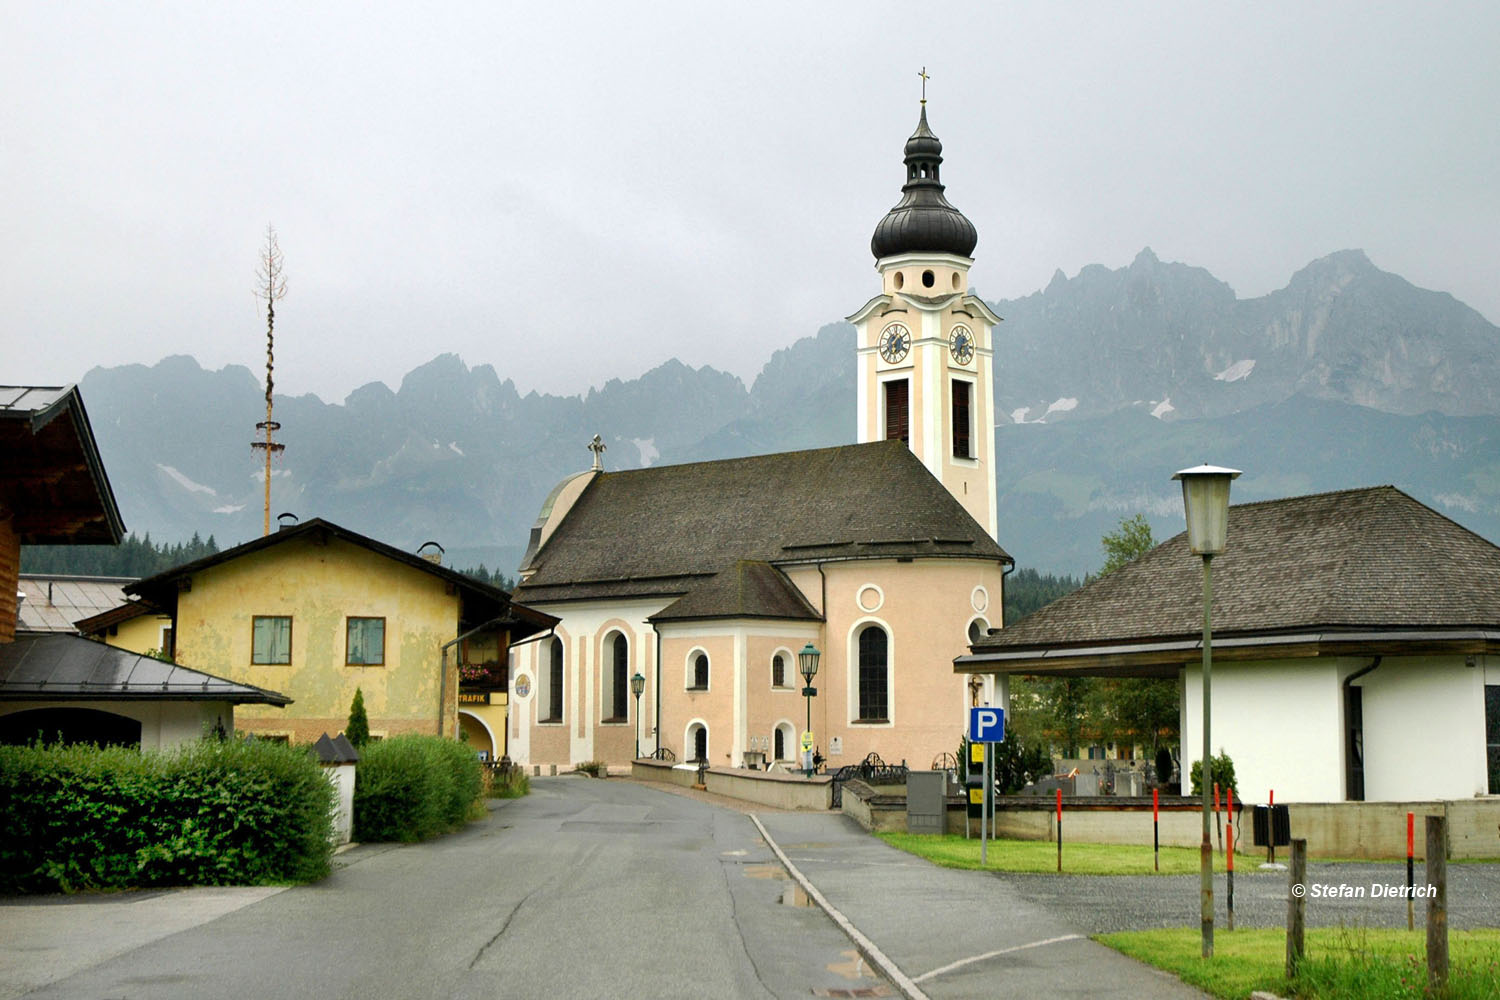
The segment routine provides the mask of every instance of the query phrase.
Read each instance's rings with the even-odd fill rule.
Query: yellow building
[[[512,602],[507,593],[420,557],[316,518],[132,584],[126,591],[171,615],[177,663],[288,694],[295,704],[276,710],[246,705],[235,717],[239,729],[304,743],[344,730],[356,688],[361,689],[373,736],[407,732],[466,734],[476,751],[495,759],[504,755],[508,649],[514,643],[548,631],[557,620]]]
[[[1002,625],[1003,577],[1013,562],[996,541],[991,330],[1000,319],[967,287],[977,231],[945,198],[939,178],[942,146],[928,126],[924,106],[915,134],[906,142],[902,199],[878,224],[871,244],[881,292],[856,312],[857,443],[840,447],[616,472],[596,467],[561,482],[544,504],[524,556],[517,598],[562,619],[554,637],[516,652],[517,700],[511,715],[512,756],[527,763],[622,762],[638,751],[732,767],[768,760],[794,767],[805,732],[833,766],[860,762],[868,753],[923,769],[957,748],[972,693],[950,666],[975,637]],[[809,643],[820,651],[815,698],[804,698],[797,655]]]

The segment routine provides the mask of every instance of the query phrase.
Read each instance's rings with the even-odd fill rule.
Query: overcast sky
[[[88,369],[192,353],[206,366],[264,366],[264,313],[250,293],[266,224],[278,230],[290,289],[277,321],[277,390],[337,401],[366,381],[389,383],[442,351],[494,368],[524,391],[575,393],[675,358],[752,378],[772,352],[855,310],[878,290],[868,237],[900,193],[902,145],[918,118],[918,68],[929,68],[929,122],[944,144],[947,195],[979,228],[973,286],[989,300],[1025,295],[1092,262],[1123,267],[1147,244],[1162,258],[1205,267],[1246,298],[1276,289],[1309,260],[1350,247],[1418,285],[1449,292],[1500,322],[1500,3],[1029,4],[715,3],[234,4],[52,3],[4,0],[0,8],[0,333],[5,383],[77,382]]]

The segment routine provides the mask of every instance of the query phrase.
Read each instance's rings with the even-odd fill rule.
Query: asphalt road
[[[151,941],[25,994],[35,998],[227,998],[298,998],[368,1000],[426,997],[780,997],[892,995],[837,927],[818,909],[782,903],[791,886],[746,816],[635,784],[563,778],[534,781],[528,798],[500,803],[487,819],[425,845],[363,845],[339,857],[340,870],[319,884],[277,892],[195,927]],[[128,906],[111,920],[131,920]]]

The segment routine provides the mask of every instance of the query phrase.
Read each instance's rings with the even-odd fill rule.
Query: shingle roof
[[[822,616],[806,600],[801,593],[780,570],[765,562],[740,560],[730,567],[699,584],[685,595],[649,619],[657,623],[703,619],[734,618],[759,618],[783,620],[821,620]]]
[[[80,636],[46,635],[18,639],[12,643],[0,645],[0,700],[203,700],[288,705],[292,700],[282,694],[147,657]]]
[[[865,558],[968,557],[1007,561],[1011,559],[901,441],[883,441],[806,451],[606,473],[596,476],[527,568],[536,571],[516,590],[516,598],[532,602],[626,596],[685,594],[698,579],[717,574],[741,559],[780,564]]]
[[[1500,625],[1500,549],[1391,485],[1231,506],[1226,551],[1213,559],[1213,629],[1216,642],[1222,637],[1327,630],[1495,628]],[[1202,560],[1189,552],[1184,531],[1133,562],[974,644],[974,653],[1133,643],[1199,636],[1202,625]]]

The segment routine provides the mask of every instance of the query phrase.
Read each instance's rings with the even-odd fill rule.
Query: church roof
[[[1212,560],[1214,646],[1258,645],[1302,639],[1324,643],[1360,635],[1385,641],[1431,641],[1463,631],[1479,636],[1500,630],[1500,548],[1389,485],[1232,506],[1226,550]],[[1061,660],[1074,655],[1134,655],[1144,644],[1153,644],[1163,659],[1195,657],[1202,626],[1202,560],[1189,552],[1185,531],[1123,567],[974,644],[971,668],[988,653]]]
[[[948,253],[970,258],[977,243],[977,232],[972,222],[946,200],[943,184],[939,182],[942,144],[928,127],[924,102],[916,132],[908,139],[904,149],[904,159],[907,166],[907,180],[902,189],[902,198],[877,225],[871,241],[871,250],[877,260],[910,252]]]
[[[962,557],[1011,561],[1004,551],[902,443],[893,440],[804,451],[604,473],[595,477],[527,568],[535,571],[516,589],[515,598],[532,603],[632,596],[679,596],[744,559],[778,565],[873,558]]]
[[[822,620],[822,615],[810,605],[800,591],[779,569],[764,561],[740,560],[730,567],[700,583],[685,595],[648,620],[658,623],[706,619],[730,619],[758,618],[784,620]]]

